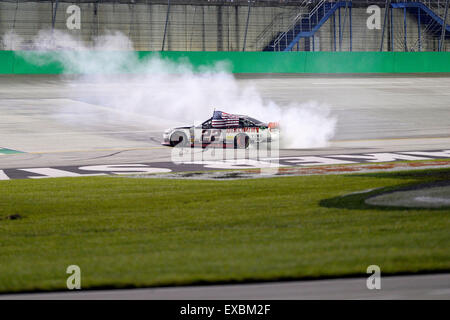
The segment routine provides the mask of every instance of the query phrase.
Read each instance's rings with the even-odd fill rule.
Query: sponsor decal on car
[[[259,133],[260,129],[261,128],[255,127],[246,127],[244,128],[230,128],[226,129],[226,132],[229,133],[249,132],[254,132]]]

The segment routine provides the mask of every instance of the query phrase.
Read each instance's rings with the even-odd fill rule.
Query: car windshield
[[[210,128],[211,126],[211,122],[212,118],[209,118],[209,119],[205,121],[200,125],[196,126],[199,127],[206,128]]]
[[[246,119],[252,122],[256,125],[261,125],[265,124],[265,123],[259,120],[249,117],[246,118]]]

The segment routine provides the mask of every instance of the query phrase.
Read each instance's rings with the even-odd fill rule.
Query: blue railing
[[[291,51],[297,45],[298,49],[300,39],[305,38],[305,51],[310,51],[311,47],[309,39],[313,38],[312,45],[314,51],[314,35],[330,17],[335,18],[334,13],[339,9],[339,42],[341,45],[342,35],[342,31],[346,26],[345,19],[349,19],[348,31],[350,39],[349,42],[349,50],[352,51],[352,30],[351,15],[352,1],[342,1],[320,0],[316,6],[307,13],[296,17],[286,31],[278,33],[262,51]],[[423,26],[423,31],[436,37],[442,36],[444,22],[442,18],[422,2],[418,1],[411,1],[407,2],[390,2],[390,10],[399,8],[409,12],[415,16],[419,24]],[[450,39],[450,25],[445,24],[445,38]],[[344,24],[341,28],[341,18],[340,9],[345,8]],[[336,33],[334,42],[335,42],[334,48],[336,51]],[[405,30],[405,45],[407,35]],[[349,12],[347,15],[347,8]]]
[[[298,16],[296,19],[286,32],[281,32],[265,47],[263,51],[291,51],[301,38],[309,38],[314,36],[314,35],[327,20],[339,9],[343,7],[351,9],[352,3],[351,1],[339,1],[335,2],[321,1],[307,14]]]

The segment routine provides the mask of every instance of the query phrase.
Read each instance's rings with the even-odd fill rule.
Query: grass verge
[[[293,279],[363,275],[370,264],[379,265],[383,274],[450,271],[450,210],[378,208],[366,205],[359,194],[348,203],[342,195],[374,188],[389,189],[440,180],[450,180],[450,169],[343,175],[302,176],[265,179],[222,181],[205,181],[95,177],[0,181],[0,292],[66,289],[66,267],[73,264],[81,267],[83,288],[130,287],[285,279]]]

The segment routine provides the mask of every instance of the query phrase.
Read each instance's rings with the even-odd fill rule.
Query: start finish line
[[[450,159],[450,150],[436,150],[432,151],[416,151],[385,153],[344,154],[321,156],[301,156],[273,158],[225,160],[220,161],[202,160],[175,162],[164,162],[112,164],[108,164],[73,166],[63,166],[27,168],[0,169],[0,180],[23,179],[34,179],[68,177],[143,174],[154,174],[161,173],[232,169],[272,168],[283,167],[311,167],[329,165],[372,163],[403,161],[414,161],[440,159]]]

